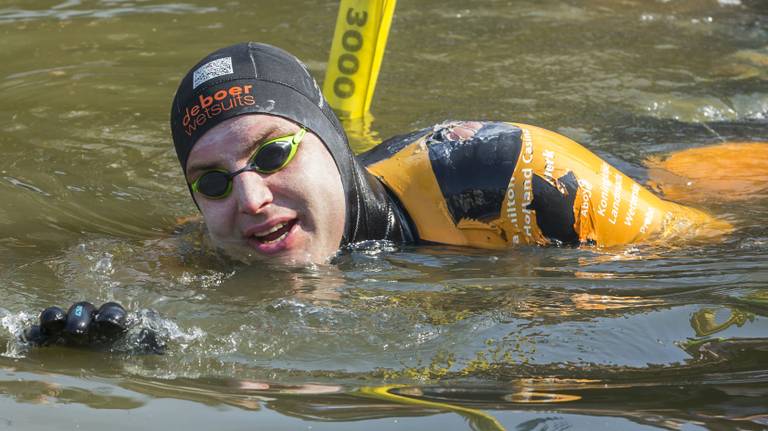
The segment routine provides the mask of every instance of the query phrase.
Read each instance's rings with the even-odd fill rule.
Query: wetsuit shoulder
[[[400,151],[406,146],[412,143],[418,138],[427,134],[432,128],[424,128],[407,134],[397,135],[387,139],[371,149],[359,155],[358,159],[365,167],[390,158],[391,156]]]
[[[503,123],[461,122],[448,122],[386,141],[364,156],[365,165],[400,201],[412,220],[420,239],[435,243],[501,248],[506,247],[506,241],[498,238],[505,233],[493,227],[491,234],[486,234],[487,222],[497,219],[501,211],[506,187],[513,172],[521,145],[519,128]]]

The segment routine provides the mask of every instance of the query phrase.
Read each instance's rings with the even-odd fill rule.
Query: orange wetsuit
[[[450,122],[386,141],[360,157],[367,169],[399,200],[420,240],[438,243],[498,249],[516,245],[537,244],[613,246],[707,229],[724,230],[728,225],[699,210],[662,199],[579,144],[561,135],[538,127],[516,123],[486,122]]]

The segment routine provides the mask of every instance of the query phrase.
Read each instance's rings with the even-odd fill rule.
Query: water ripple
[[[78,6],[80,2],[68,2],[56,7],[44,10],[16,9],[0,9],[0,23],[48,19],[67,20],[81,18],[95,18],[99,19],[138,14],[200,14],[213,12],[219,9],[215,7],[204,7],[181,3],[176,3],[161,5],[154,5],[123,7],[107,7],[100,9],[70,9],[69,6]],[[107,6],[113,2],[106,2]]]

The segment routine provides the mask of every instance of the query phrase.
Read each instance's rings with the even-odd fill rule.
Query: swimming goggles
[[[275,138],[261,144],[249,160],[247,165],[241,169],[231,173],[222,169],[214,169],[206,171],[191,183],[191,189],[211,199],[222,199],[228,196],[232,190],[232,179],[243,172],[253,171],[263,174],[271,174],[284,168],[294,158],[299,144],[302,140],[306,133],[306,129],[302,128],[294,134]]]

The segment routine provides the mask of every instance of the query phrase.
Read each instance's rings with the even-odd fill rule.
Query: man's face
[[[195,191],[195,196],[214,244],[233,258],[247,262],[261,258],[291,264],[323,263],[338,249],[343,233],[346,213],[344,192],[339,173],[330,154],[317,136],[308,131],[299,145],[295,157],[282,169],[271,174],[262,174],[251,171],[243,172],[232,179],[232,191],[227,197],[213,200]],[[274,138],[293,134],[301,128],[291,121],[271,115],[251,114],[228,119],[207,132],[198,140],[189,155],[186,172],[187,180],[191,183],[207,170],[222,169],[233,172],[244,167],[260,144]]]

